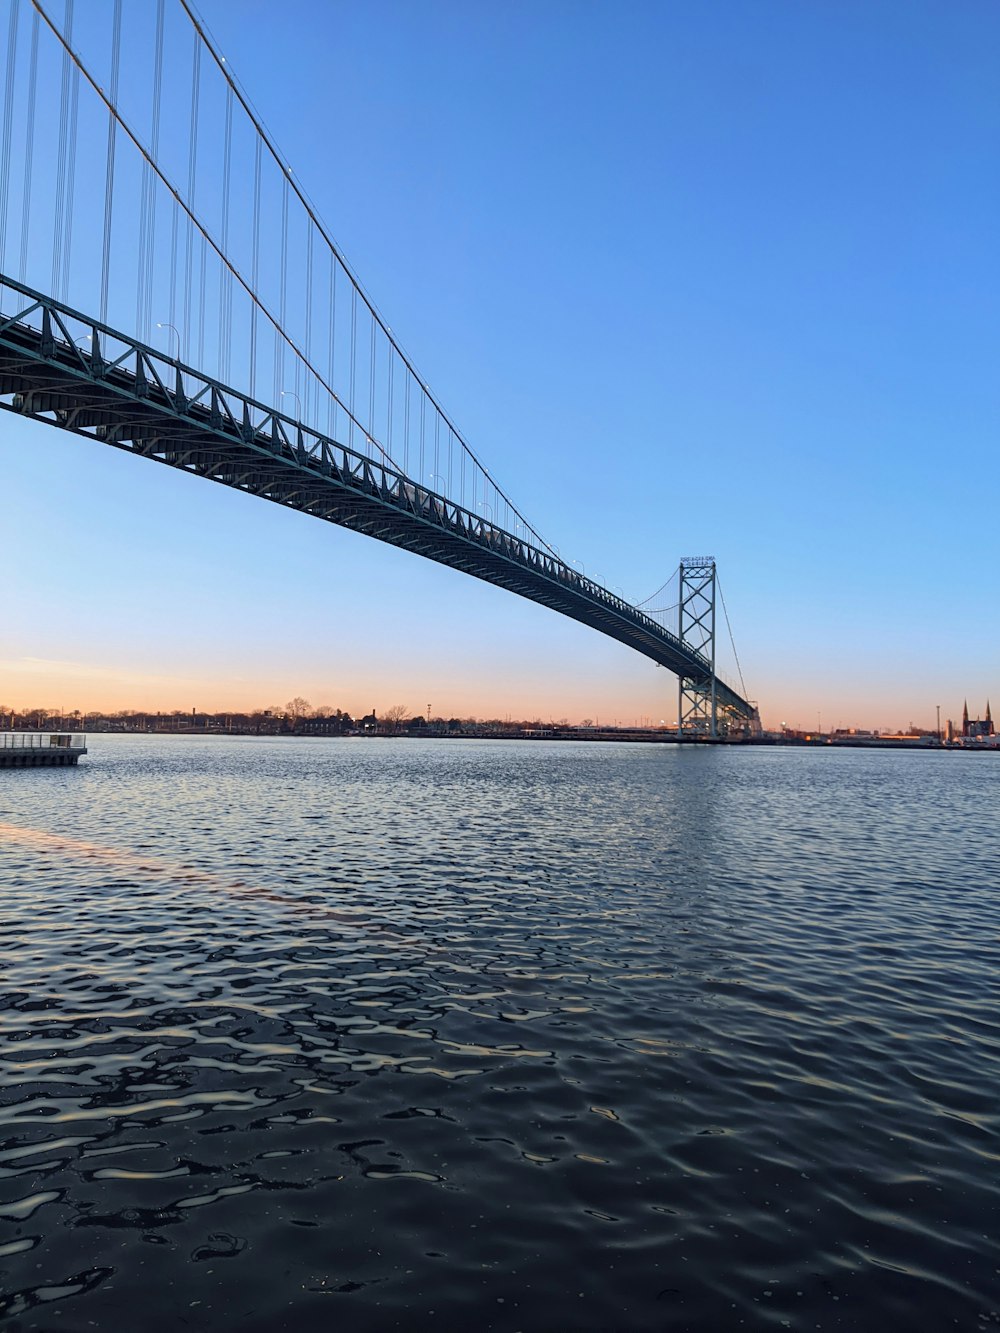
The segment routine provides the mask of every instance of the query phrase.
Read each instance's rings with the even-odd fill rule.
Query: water
[[[8,1329],[425,1330],[888,1329],[983,1329],[1000,1324],[1000,763],[992,756],[426,741],[97,738],[81,767],[0,774],[0,1312]]]

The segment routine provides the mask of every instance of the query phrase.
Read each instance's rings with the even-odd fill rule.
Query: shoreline
[[[203,738],[210,737],[279,740],[325,740],[334,739],[376,741],[395,740],[489,740],[515,742],[623,743],[774,748],[781,749],[873,749],[903,751],[939,751],[1000,754],[1000,744],[961,745],[922,737],[891,739],[875,737],[855,738],[785,738],[771,737],[739,738],[688,736],[680,738],[674,733],[635,728],[578,730],[574,729],[549,728],[527,731],[406,731],[386,732],[372,731],[328,732],[310,731],[258,732],[246,729],[191,728],[171,729],[111,727],[97,730],[89,727],[85,734],[94,737],[117,735],[150,737]]]

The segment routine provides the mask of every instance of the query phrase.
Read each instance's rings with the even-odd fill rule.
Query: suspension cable
[[[70,96],[70,73],[72,64],[67,43],[63,41],[64,51],[62,61],[58,143],[56,159],[55,202],[53,229],[52,272],[52,292],[58,295],[62,294],[61,272],[63,248],[66,175],[67,136]],[[68,0],[65,10],[64,21],[71,41],[72,37],[73,8],[72,0]]]
[[[199,129],[201,45],[195,40],[192,53],[192,70],[189,123],[187,199],[193,211],[196,203],[197,165]],[[184,262],[184,284],[182,324],[185,348],[189,348],[191,341],[191,323],[193,292],[194,230],[189,224],[185,239]]]
[[[62,283],[61,298],[65,301],[69,298],[75,200],[75,179],[77,159],[79,92],[79,72],[75,67],[71,69],[69,115],[67,136],[68,151],[67,164],[64,251],[62,267]],[[69,14],[74,0],[66,0],[67,14]]]
[[[83,75],[91,87],[112,114],[126,136],[149,164],[161,182],[172,195],[177,206],[197,229],[269,323],[324,388],[344,408],[343,402],[313,364],[307,360],[296,344],[282,328],[276,318],[223,252],[218,243],[194,214],[192,210],[101,87],[89,72],[76,52],[51,19],[39,0],[32,0],[32,4],[64,49],[69,60]],[[396,465],[377,441],[372,441],[392,468]],[[352,417],[356,426],[365,434],[362,424]]]
[[[552,547],[525,518],[476,455],[425,383],[389,328],[340,249],[332,238],[306,195],[294,177],[290,166],[284,158],[232,72],[227,61],[221,56],[203,23],[195,13],[188,0],[178,0],[182,8],[240,103],[251,123],[321,237],[336,257],[376,323],[432,405],[510,510],[550,553],[555,554]],[[364,432],[360,422],[355,423]]]
[[[0,151],[0,264],[5,264],[5,252],[10,174],[11,143],[13,130],[14,88],[19,11],[18,5],[11,4],[10,9],[2,138],[2,147]]]
[[[635,607],[639,609],[646,607],[649,603],[659,598],[669,587],[677,576],[679,571],[679,564],[665,582],[655,592],[645,599],[634,603]]]
[[[33,12],[27,113],[25,132],[25,157],[22,193],[22,208],[19,265],[19,278],[23,284],[26,279],[32,188],[32,166],[34,158],[35,123],[39,34],[39,16]]]
[[[228,382],[231,370],[232,289],[230,276],[224,267],[220,272],[220,316],[221,334],[219,345],[220,378]],[[231,179],[232,163],[232,127],[233,95],[227,87],[222,182],[222,247],[228,251],[229,239]]]
[[[738,655],[735,644],[721,583],[716,572],[716,578],[720,599],[723,609],[727,627],[741,686],[742,693],[742,697],[746,700],[748,696]]]
[[[144,318],[139,332],[147,341],[151,340],[153,305],[153,286],[155,266],[157,195],[153,173],[148,161],[143,162],[148,200],[148,227],[145,275]],[[151,149],[154,159],[158,154],[162,112],[163,63],[165,27],[165,0],[157,0],[154,75],[152,97]]]
[[[103,322],[107,322],[110,274],[115,172],[115,156],[117,133],[117,119],[114,107],[117,101],[120,64],[120,52],[122,13],[122,0],[115,0],[113,18],[110,94],[111,113],[109,117],[106,168],[105,201],[102,256],[100,300],[100,317]]]

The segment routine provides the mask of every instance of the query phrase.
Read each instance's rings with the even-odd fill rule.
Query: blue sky
[[[924,726],[1000,695],[998,448],[1000,441],[1000,166],[1000,11],[994,3],[479,4],[201,0],[201,14],[366,287],[466,436],[535,525],[569,557],[637,599],[652,593],[686,553],[716,555],[748,688],[770,722]],[[279,703],[295,694],[354,710],[400,702],[449,714],[668,719],[675,710],[673,679],[621,646],[500,591],[366,539],[7,415],[0,423],[9,559],[15,562],[0,639],[0,704],[57,706],[206,707]]]

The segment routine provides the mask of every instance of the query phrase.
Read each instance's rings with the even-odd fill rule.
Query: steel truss
[[[731,686],[714,677],[714,660],[684,638],[670,633],[641,611],[552,554],[395,470],[65,305],[0,274],[0,408],[230,486],[399,546],[535,601],[614,638],[676,673],[690,692],[698,690],[736,715],[750,720],[754,710]]]
[[[678,614],[678,635],[682,642],[710,664],[710,675],[678,673],[678,732],[682,735],[704,736],[713,739],[718,737],[718,680],[715,673],[716,564],[713,557],[688,557],[680,562]]]

